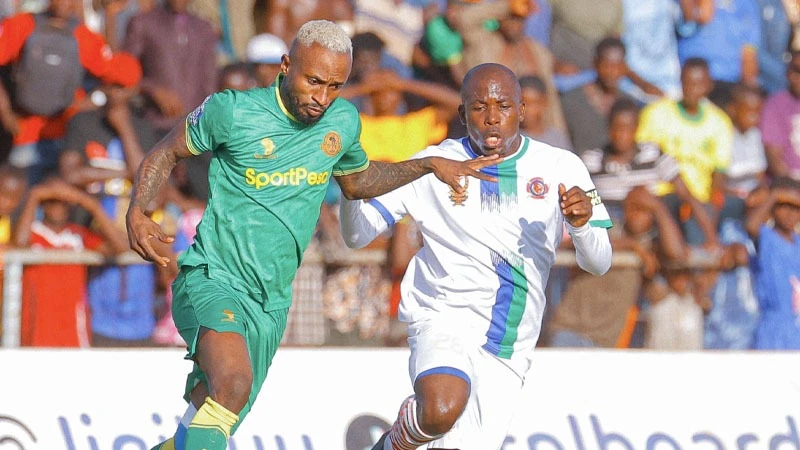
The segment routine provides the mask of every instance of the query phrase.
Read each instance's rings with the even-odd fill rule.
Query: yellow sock
[[[175,450],[174,443],[174,438],[171,437],[165,441],[159,444],[151,450]]]
[[[226,438],[230,437],[230,433],[233,426],[239,419],[238,415],[234,414],[218,403],[209,397],[206,397],[204,404],[198,409],[197,413],[192,420],[190,424],[190,428],[215,428],[223,432]]]

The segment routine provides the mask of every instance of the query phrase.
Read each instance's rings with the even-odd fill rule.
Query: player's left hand
[[[431,157],[430,162],[431,168],[436,177],[441,181],[449,185],[457,194],[462,194],[465,188],[461,181],[465,176],[469,176],[483,180],[493,182],[497,182],[496,177],[484,174],[479,170],[485,167],[498,164],[504,160],[496,154],[490,156],[481,156],[477,158],[464,161],[458,161],[440,157]]]
[[[592,216],[592,205],[590,197],[579,187],[574,186],[567,190],[564,184],[560,183],[558,189],[561,211],[567,221],[574,227],[580,227],[586,224]]]

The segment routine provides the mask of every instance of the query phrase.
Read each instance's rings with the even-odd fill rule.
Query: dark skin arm
[[[765,144],[765,153],[768,163],[768,173],[774,178],[789,176],[789,169],[783,157],[783,151],[780,147],[773,145]]]
[[[672,182],[675,190],[675,194],[684,202],[688,204],[694,216],[705,235],[709,246],[718,246],[718,237],[716,231],[716,226],[714,221],[705,208],[702,203],[693,196],[681,178],[677,177]]]
[[[756,206],[748,211],[745,223],[745,228],[749,236],[757,242],[761,226],[769,220],[772,214],[772,210],[777,200],[778,196],[776,192],[772,192],[765,189],[759,191],[755,191],[750,195],[759,197],[753,202]]]
[[[174,239],[164,233],[160,226],[148,217],[147,212],[162,186],[167,180],[172,170],[180,160],[192,156],[186,144],[184,127],[180,125],[176,127],[145,156],[135,178],[131,202],[126,217],[126,222],[130,247],[146,260],[152,261],[165,268],[170,261],[169,257],[161,256],[154,247],[150,239],[155,238],[162,243],[171,243]]]
[[[637,187],[631,191],[625,201],[627,205],[635,205],[640,209],[648,211],[653,217],[655,226],[658,230],[658,239],[656,243],[659,255],[670,262],[676,262],[687,256],[688,250],[680,229],[677,223],[671,215],[665,204],[643,187]],[[648,279],[653,278],[659,267],[659,258],[655,253],[642,247],[638,239],[626,232],[617,248],[627,250],[633,250],[642,258],[644,274]]]
[[[461,162],[438,157],[429,157],[396,163],[390,163],[371,161],[369,167],[364,171],[342,176],[336,177],[345,198],[351,200],[377,197],[415,180],[426,174],[433,172],[439,180],[449,185],[458,193],[463,193],[462,177],[469,176],[488,181],[496,181],[496,178],[478,172],[481,168],[499,163],[502,159],[495,156],[479,158]]]
[[[160,227],[148,217],[146,213],[175,166],[182,159],[192,156],[186,143],[184,126],[178,125],[146,155],[137,173],[134,183],[131,203],[126,216],[128,235],[131,248],[145,259],[164,267],[170,262],[170,258],[161,255],[150,242],[154,238],[163,243],[171,243],[173,238],[166,235]],[[501,162],[502,158],[494,156],[479,158],[467,161],[457,161],[436,157],[431,157],[397,163],[371,162],[367,170],[337,178],[344,196],[349,199],[374,198],[432,172],[460,194],[464,189],[459,180],[464,176],[472,176],[483,180],[496,181],[496,179],[479,172],[481,168]]]
[[[31,225],[35,219],[37,209],[41,202],[50,199],[57,199],[83,208],[91,214],[100,233],[107,241],[97,250],[101,253],[108,256],[124,252],[126,248],[124,235],[116,227],[109,217],[107,216],[99,202],[92,196],[59,180],[54,180],[35,186],[31,191],[21,214],[15,230],[15,244],[19,247],[27,247],[30,241]]]

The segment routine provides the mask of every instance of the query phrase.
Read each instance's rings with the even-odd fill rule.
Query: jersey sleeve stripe
[[[200,155],[202,152],[195,147],[191,139],[191,136],[189,130],[188,118],[185,122],[185,140],[187,147],[190,152],[191,153],[195,155]]]
[[[605,219],[601,220],[596,220],[594,221],[590,220],[589,222],[590,226],[594,227],[607,228],[611,228],[613,227],[613,223],[611,219]]]
[[[344,176],[355,173],[361,172],[365,170],[369,167],[369,161],[368,161],[364,164],[356,168],[348,170],[337,171],[333,171],[333,176]]]
[[[396,221],[392,215],[385,206],[375,199],[369,199],[368,204],[374,207],[381,215],[387,223],[389,227],[392,227]]]

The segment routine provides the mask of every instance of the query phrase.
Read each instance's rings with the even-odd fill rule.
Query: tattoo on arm
[[[158,193],[161,186],[167,179],[172,169],[178,161],[170,157],[168,152],[163,151],[163,149],[156,149],[145,157],[137,173],[133,191],[133,204],[138,207],[143,211],[147,211],[147,206],[151,203]]]
[[[135,206],[145,211],[157,195],[161,187],[168,178],[172,170],[179,160],[191,155],[186,146],[183,132],[176,133],[173,131],[152,150],[144,158],[137,172],[134,184],[132,202],[131,206]]]
[[[424,175],[431,172],[427,159],[416,159],[397,163],[388,163],[371,161],[368,169],[362,172],[336,178],[346,198],[353,199],[373,198],[379,196],[411,182]]]

